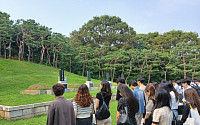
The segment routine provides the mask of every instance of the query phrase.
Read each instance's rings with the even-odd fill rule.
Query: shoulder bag
[[[123,97],[123,103],[122,108],[120,112],[120,115],[117,125],[131,125],[131,124],[128,114],[128,108],[125,100]]]
[[[101,120],[102,120],[106,119],[110,117],[110,112],[104,100],[104,98],[102,94],[101,92],[101,94],[103,102],[104,103],[100,106],[99,107],[97,111],[96,112],[96,119]]]

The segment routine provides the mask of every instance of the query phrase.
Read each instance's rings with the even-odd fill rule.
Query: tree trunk
[[[82,76],[84,76],[85,65],[84,60],[83,58],[83,67],[82,72]]]
[[[186,65],[184,51],[183,54],[183,58],[184,70],[184,78],[185,80],[187,76],[186,75],[186,66],[184,65]]]
[[[24,43],[24,39],[22,45],[22,50],[21,57],[23,60],[24,56],[24,47],[25,49]]]
[[[53,67],[55,67],[55,53],[54,51],[53,58]]]
[[[114,68],[112,76],[112,80],[111,81],[113,82],[115,74],[115,65]]]
[[[34,52],[32,48],[32,62],[34,62]]]
[[[0,43],[0,58],[1,56],[1,41]]]
[[[47,52],[48,63],[51,64],[50,59],[50,57],[48,49],[47,50],[46,48]]]
[[[9,58],[11,58],[11,41],[9,44]]]
[[[44,56],[45,48],[42,44],[41,56],[40,65],[43,61]]]
[[[55,65],[57,69],[57,65],[58,57],[58,52],[56,55],[56,65]]]
[[[194,66],[194,73],[192,75],[192,80],[194,80],[194,75],[196,71],[196,68]],[[196,55],[195,53],[195,55],[195,62],[197,58]],[[196,67],[196,64],[195,65]]]
[[[19,62],[21,59],[22,47],[22,42],[21,40],[19,44],[19,49],[18,56]]]
[[[167,75],[167,70],[163,72],[165,72],[165,79],[165,81],[167,76],[166,75]]]
[[[28,46],[28,62],[30,62],[30,57],[31,53],[30,46]]]
[[[150,77],[151,73],[149,71],[148,75],[149,73],[148,83],[150,83]]]
[[[6,42],[4,40],[4,57],[6,60],[6,54],[7,56],[6,49]]]
[[[130,66],[129,70],[130,70],[128,75],[125,80],[126,84],[127,82],[127,81],[131,73],[132,69],[132,61],[130,59]]]
[[[71,55],[70,57],[70,61],[69,70],[71,74]]]
[[[101,75],[100,68],[100,62],[98,58],[99,70],[99,81],[101,79]]]

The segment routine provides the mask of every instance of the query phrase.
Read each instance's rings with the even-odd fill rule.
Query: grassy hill
[[[29,104],[54,100],[54,96],[52,95],[32,95],[20,94],[20,91],[26,90],[30,85],[39,84],[47,84],[51,86],[57,82],[58,80],[59,73],[59,69],[42,65],[31,63],[21,61],[5,59],[0,58],[0,105],[4,105],[11,106]],[[80,84],[84,84],[87,79],[88,78],[84,77],[72,73],[66,72],[65,72],[65,76],[67,76],[67,81],[69,84],[69,88],[77,88]],[[76,93],[77,92],[69,92],[71,93],[66,93],[65,92],[64,97],[69,98],[73,98]],[[99,86],[101,81],[100,80],[90,79],[94,82],[94,86]],[[91,95],[95,95],[99,90],[95,91],[91,91]]]

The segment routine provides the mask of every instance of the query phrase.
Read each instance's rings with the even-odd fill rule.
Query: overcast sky
[[[37,22],[50,28],[52,28],[52,31],[61,33],[67,36],[74,30],[78,30],[82,25],[90,20],[95,16],[107,15],[119,17],[130,26],[134,28],[137,33],[142,33],[157,32],[162,33],[167,32],[173,30],[182,30],[186,32],[196,32],[200,35],[200,0],[70,0],[72,1],[66,0],[0,0],[0,11],[10,14],[12,20],[21,19],[33,19]]]

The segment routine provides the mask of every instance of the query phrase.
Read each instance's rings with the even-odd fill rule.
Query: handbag
[[[131,125],[131,124],[128,114],[128,108],[125,100],[123,97],[123,104],[122,108],[120,112],[120,115],[117,125]]]
[[[96,118],[96,119],[101,120],[106,119],[110,117],[110,112],[104,100],[104,98],[101,92],[102,99],[103,101],[103,103],[98,109],[96,112],[96,116],[95,114]]]

